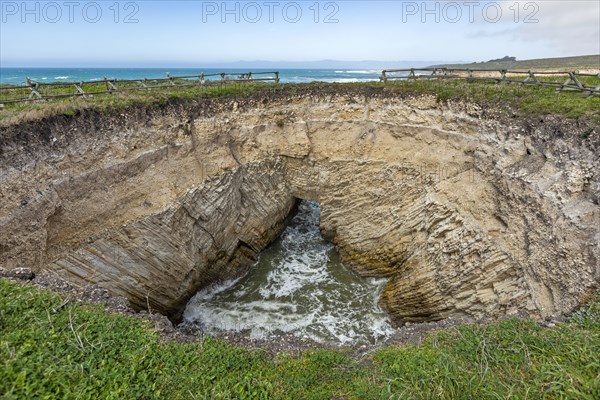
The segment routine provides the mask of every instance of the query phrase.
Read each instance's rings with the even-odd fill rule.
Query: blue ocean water
[[[25,84],[27,76],[33,81],[44,82],[72,82],[101,80],[105,78],[123,80],[121,79],[164,78],[168,72],[172,76],[180,76],[195,75],[225,72],[230,73],[273,71],[269,69],[212,69],[190,68],[0,68],[0,84],[11,84],[16,85]],[[359,69],[279,69],[281,82],[286,83],[300,83],[317,81],[328,82],[354,82],[375,81],[379,80],[381,70]]]

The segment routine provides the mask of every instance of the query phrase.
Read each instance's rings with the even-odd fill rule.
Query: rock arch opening
[[[278,239],[261,252],[258,261],[245,277],[216,285],[212,285],[196,294],[188,304],[183,315],[184,325],[193,324],[208,332],[240,332],[254,338],[264,339],[287,334],[309,338],[315,341],[340,344],[351,343],[374,343],[390,336],[393,332],[389,317],[379,306],[379,295],[386,280],[381,278],[365,278],[343,265],[335,246],[322,238],[319,227],[320,208],[317,202],[303,201],[299,204],[298,211]]]

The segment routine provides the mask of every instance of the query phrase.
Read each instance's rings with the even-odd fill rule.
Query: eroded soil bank
[[[175,317],[198,288],[243,274],[267,245],[280,234],[299,199],[316,200],[321,206],[321,233],[336,244],[345,263],[366,276],[389,277],[380,302],[397,322],[428,321],[451,317],[492,318],[525,313],[540,319],[570,311],[598,288],[600,245],[600,166],[597,128],[590,133],[576,122],[550,116],[540,120],[514,118],[511,110],[493,110],[466,103],[438,103],[433,96],[411,97],[381,88],[342,87],[325,91],[311,89],[262,92],[247,97],[176,102],[157,108],[136,107],[104,114],[88,110],[72,117],[60,116],[0,128],[0,265],[4,268],[29,267],[36,271],[52,271],[75,285],[97,284],[141,309],[150,308]]]

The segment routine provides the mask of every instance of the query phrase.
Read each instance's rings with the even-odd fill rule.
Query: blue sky
[[[253,1],[84,1],[66,0],[29,2],[0,0],[0,66],[46,66],[147,67],[164,66],[193,67],[246,60],[309,61],[328,59],[351,60],[480,61],[510,55],[520,59],[565,56],[600,53],[600,4],[599,0],[579,1],[373,1]]]

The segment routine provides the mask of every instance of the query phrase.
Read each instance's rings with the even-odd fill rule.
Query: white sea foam
[[[366,82],[379,81],[379,79],[371,78],[337,78],[333,79],[324,79],[323,81],[327,82],[338,83],[347,83]]]
[[[351,74],[378,74],[382,71],[378,70],[349,70],[345,72]]]
[[[184,322],[200,324],[208,332],[225,331],[247,332],[251,338],[264,338],[283,333],[292,333],[299,336],[307,336],[317,341],[341,344],[375,342],[388,337],[393,331],[388,318],[378,307],[378,297],[386,279],[363,279],[343,267],[337,260],[334,246],[321,238],[318,224],[320,211],[316,203],[303,202],[298,213],[277,242],[262,253],[259,262],[248,276],[236,281],[224,282],[200,291],[189,303],[184,313]]]
[[[216,295],[235,285],[240,279],[230,280],[214,284],[196,293],[193,299],[195,301],[200,301],[210,299]]]
[[[69,76],[57,76],[55,77],[54,78],[54,79],[59,80],[65,80],[69,78]]]
[[[336,70],[335,73],[340,74],[378,74],[382,71],[378,70]]]

